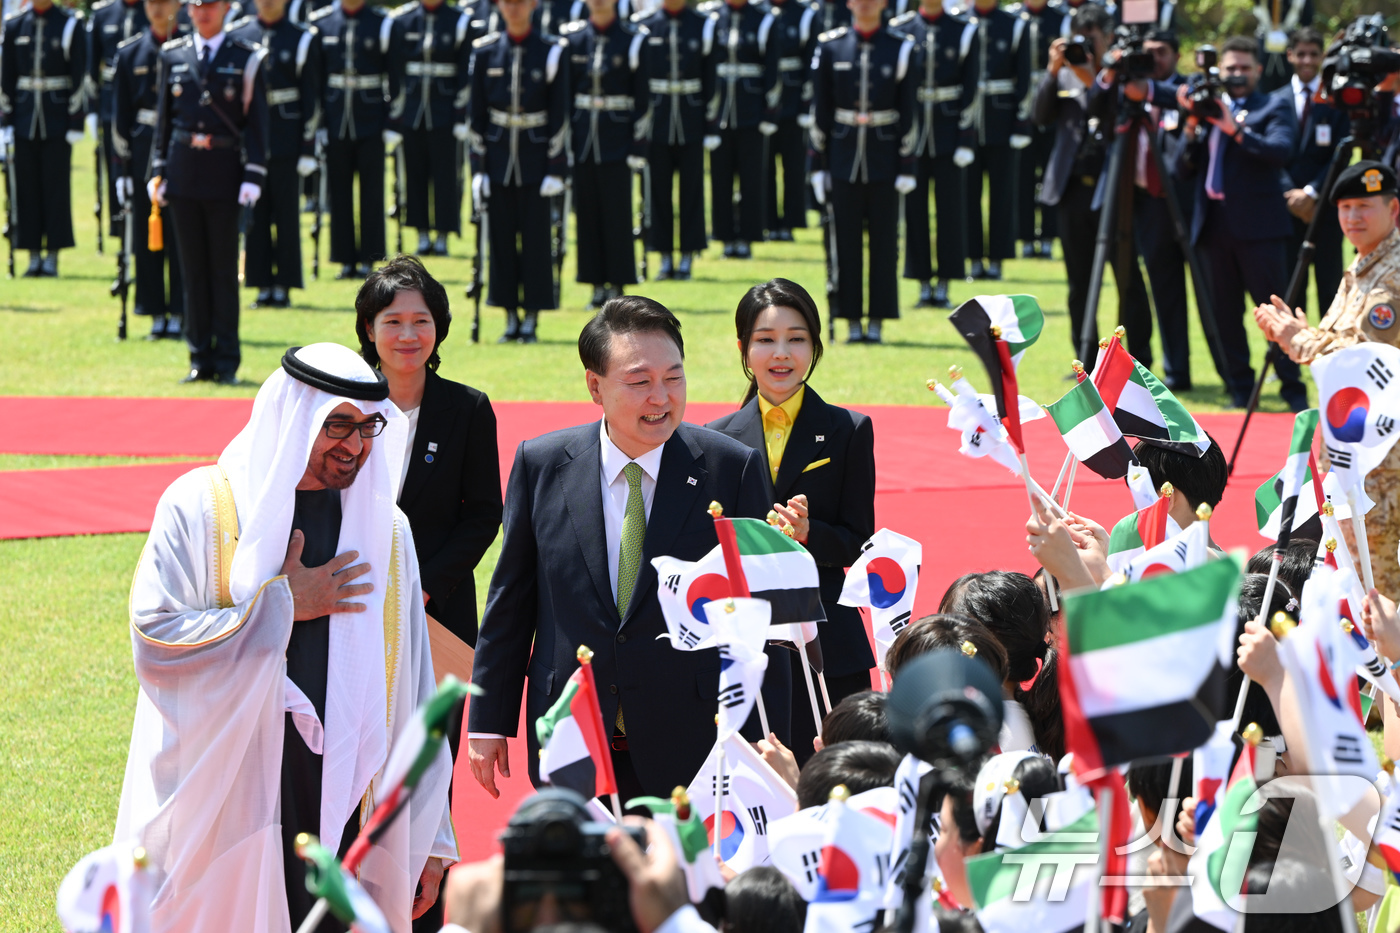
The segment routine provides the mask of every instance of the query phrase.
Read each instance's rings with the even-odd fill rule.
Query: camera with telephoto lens
[[[1113,61],[1116,52],[1116,60],[1113,66],[1115,74],[1120,82],[1152,79],[1155,72],[1155,61],[1152,53],[1146,50],[1145,45],[1146,36],[1140,25],[1125,25],[1117,28],[1114,41],[1108,53],[1108,59]]]
[[[1081,35],[1073,35],[1066,42],[1064,49],[1065,62],[1073,66],[1083,66],[1088,64],[1091,56],[1092,46],[1088,37]]]
[[[1218,52],[1212,45],[1202,45],[1196,50],[1195,61],[1198,71],[1189,75],[1187,83],[1187,97],[1191,114],[1201,119],[1207,119],[1220,116],[1222,112],[1220,102],[1225,92],[1225,85],[1221,78],[1218,66]]]
[[[1349,25],[1342,37],[1327,49],[1322,62],[1320,87],[1321,96],[1334,106],[1346,112],[1350,121],[1354,138],[1373,155],[1378,146],[1374,139],[1375,133],[1385,121],[1373,88],[1388,75],[1400,71],[1400,53],[1390,49],[1389,37],[1382,15],[1378,13],[1360,17]]]
[[[501,904],[503,933],[524,933],[545,920],[540,914],[541,902],[552,897],[556,913],[553,922],[594,924],[616,933],[634,933],[637,929],[629,907],[629,884],[612,857],[603,835],[614,825],[593,821],[583,796],[565,788],[544,788],[519,806],[500,838],[504,854],[504,881]],[[641,826],[618,826],[644,849],[647,843]]]

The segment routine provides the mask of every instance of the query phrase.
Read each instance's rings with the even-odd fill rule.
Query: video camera
[[[1153,79],[1155,71],[1155,61],[1152,53],[1145,49],[1146,32],[1141,24],[1124,24],[1115,30],[1114,42],[1108,53],[1108,59],[1115,62],[1113,68],[1119,82]]]
[[[1387,75],[1400,71],[1400,53],[1390,49],[1389,37],[1382,15],[1378,13],[1360,17],[1349,25],[1342,37],[1327,48],[1322,65],[1320,87],[1321,96],[1336,107],[1346,112],[1351,122],[1353,136],[1365,148],[1374,148],[1374,137],[1386,115],[1380,112],[1373,87]]]
[[[617,933],[634,933],[637,929],[629,907],[629,882],[613,860],[604,836],[613,825],[592,821],[583,796],[564,788],[544,788],[520,805],[500,837],[504,853],[504,883],[501,897],[503,933],[523,933],[537,926],[541,901],[551,895],[557,908],[558,923],[591,923]],[[618,826],[641,847],[646,848],[645,832],[638,826]]]
[[[1195,61],[1198,71],[1189,75],[1187,82],[1187,96],[1191,114],[1201,119],[1207,119],[1220,116],[1221,112],[1220,102],[1225,92],[1225,84],[1220,75],[1217,50],[1212,45],[1202,45],[1195,51]]]

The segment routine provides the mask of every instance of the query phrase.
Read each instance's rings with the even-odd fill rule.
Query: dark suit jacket
[[[801,493],[808,497],[811,525],[806,546],[818,564],[821,594],[827,621],[819,624],[825,672],[836,677],[869,670],[876,663],[857,608],[838,605],[846,569],[858,558],[862,544],[875,532],[874,504],[875,474],[872,422],[868,416],[825,403],[809,385],[784,451],[776,482],[769,485],[769,500],[782,503]],[[771,480],[759,404],[754,398],[737,411],[707,425],[754,448],[764,460],[764,478]],[[807,469],[825,459],[830,462]]]
[[[1299,127],[1286,172],[1293,188],[1300,188],[1311,184],[1321,193],[1330,162],[1338,145],[1350,130],[1350,123],[1346,114],[1325,103],[1313,103],[1308,115],[1306,124]],[[1296,119],[1296,108],[1291,77],[1288,83],[1272,92],[1270,96],[1279,100],[1293,111]],[[1330,126],[1331,144],[1324,146],[1317,145],[1317,127],[1324,124]]]
[[[1088,91],[1074,93],[1081,87],[1070,68],[1065,68],[1057,75],[1047,73],[1036,88],[1032,106],[1032,120],[1041,128],[1053,128],[1055,132],[1053,146],[1044,171],[1039,202],[1048,205],[1057,205],[1062,198],[1070,177],[1075,174],[1100,175],[1103,165],[1103,148],[1101,140],[1088,138]]]
[[[497,535],[501,523],[502,505],[495,416],[487,396],[478,390],[428,372],[406,479],[398,500],[413,532],[424,591],[430,596],[426,611],[468,644],[476,644],[477,612],[473,571]]]
[[[621,699],[633,767],[647,793],[662,795],[693,780],[714,742],[720,661],[716,649],[683,653],[657,637],[666,631],[657,593],[658,579],[650,560],[663,554],[694,562],[718,544],[708,504],[718,500],[728,517],[764,517],[769,507],[762,458],[738,442],[703,428],[682,424],[664,447],[633,598],[625,619],[619,619],[608,566],[601,487],[599,423],[593,422],[523,442],[517,450],[507,487],[503,546],[490,588],[477,648],[473,680],[486,691],[470,703],[469,732],[515,735],[524,690],[531,780],[538,783],[538,745],[532,726],[551,706],[578,665],[575,651],[582,644],[595,651],[592,664],[605,723],[611,729]],[[787,742],[791,679],[788,665],[770,663],[763,691],[773,729]]]
[[[1238,240],[1286,238],[1292,230],[1291,218],[1282,193],[1290,184],[1283,168],[1291,161],[1298,130],[1296,117],[1291,102],[1274,98],[1257,90],[1245,99],[1241,111],[1246,114],[1240,143],[1223,137],[1222,185],[1226,200],[1221,202],[1228,234]],[[1209,138],[1214,127],[1203,121],[1201,139],[1182,148],[1175,170],[1182,177],[1194,177],[1195,203],[1191,229],[1192,244],[1198,241],[1205,222],[1209,199],[1205,191],[1209,164]]]

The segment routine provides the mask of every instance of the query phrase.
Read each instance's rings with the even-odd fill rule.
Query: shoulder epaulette
[[[696,11],[708,14],[714,12],[719,12],[720,8],[723,4],[723,0],[706,0],[696,6]]]
[[[89,9],[94,12],[104,9],[113,5],[117,0],[98,0],[98,2],[93,3]]]
[[[828,42],[843,37],[850,29],[846,26],[840,26],[826,32],[819,34],[818,39],[819,42]]]
[[[899,15],[891,19],[887,25],[895,27],[901,26],[913,20],[918,11],[910,11]]]
[[[251,41],[248,39],[238,36],[230,36],[233,43],[238,47],[248,51],[256,51],[262,47],[260,43]]]
[[[169,40],[162,44],[162,50],[175,50],[186,46],[187,45],[192,45],[193,41],[189,35],[185,35]]]
[[[226,32],[231,33],[235,30],[241,28],[253,21],[254,17],[251,15],[247,15],[229,24],[225,28]]]
[[[308,17],[309,22],[319,20],[328,16],[338,8],[338,4],[332,3],[311,12]]]
[[[564,24],[559,31],[561,36],[571,34],[583,30],[588,24],[588,20],[577,20]]]
[[[120,41],[117,46],[117,49],[120,50],[140,40],[144,35],[144,33],[138,33]]]
[[[484,48],[496,42],[502,34],[499,31],[490,33],[473,40],[472,44],[473,48]]]
[[[649,12],[641,12],[633,13],[629,18],[630,22],[638,24],[642,23],[657,11],[651,11]]]
[[[410,0],[410,2],[401,5],[388,12],[388,16],[396,17],[411,11],[419,6],[418,0]]]

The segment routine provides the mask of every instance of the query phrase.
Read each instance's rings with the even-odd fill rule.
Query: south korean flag
[[[712,601],[705,606],[706,616],[715,633],[720,659],[718,726],[720,742],[730,737],[741,729],[752,711],[761,689],[768,661],[764,648],[771,618],[771,606],[766,600],[734,597]]]
[[[1400,435],[1400,347],[1372,342],[1364,342],[1318,358],[1311,367],[1313,377],[1318,387],[1324,445],[1331,469],[1344,490],[1359,489],[1366,475],[1382,462]]]

